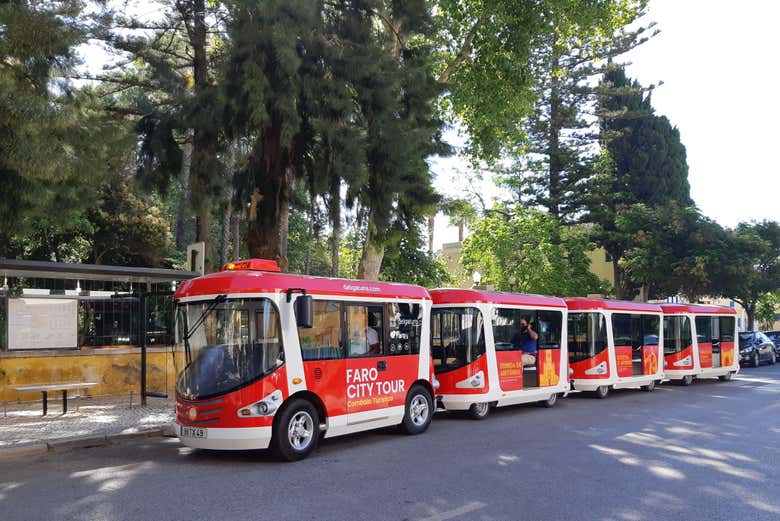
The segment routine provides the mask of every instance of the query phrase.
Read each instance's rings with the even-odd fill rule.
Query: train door
[[[695,320],[700,368],[703,369],[709,369],[713,367],[712,325],[713,318],[710,316],[696,316]]]

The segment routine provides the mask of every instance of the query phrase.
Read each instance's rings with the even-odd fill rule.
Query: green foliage
[[[419,285],[430,288],[447,286],[453,283],[444,263],[424,250],[424,241],[419,231],[410,230],[401,237],[396,244],[392,245],[385,254],[380,274],[380,280],[399,282]]]
[[[630,223],[646,216],[645,208],[653,211],[668,207],[684,208],[692,205],[687,177],[688,171],[684,147],[681,143],[679,133],[666,118],[655,115],[649,97],[638,83],[627,78],[622,65],[608,68],[600,87],[598,109],[603,150],[592,164],[594,175],[589,182],[586,201],[588,213],[586,219],[593,224],[593,238],[618,262],[614,269],[616,293],[619,298],[632,298],[646,280],[647,271],[637,280],[624,271],[626,264],[626,253],[633,248],[648,248],[647,239],[642,246],[638,246],[635,226]],[[635,267],[631,273],[638,274],[643,271]]]
[[[515,159],[510,167],[501,168],[497,182],[511,190],[517,202],[523,202],[532,207],[543,208],[553,215],[569,222],[576,221],[581,215],[585,201],[582,187],[592,174],[587,162],[598,152],[598,124],[592,116],[598,90],[595,80],[610,68],[611,59],[624,53],[645,42],[650,37],[645,35],[648,28],[644,27],[629,31],[622,27],[614,29],[614,34],[607,38],[602,35],[562,39],[556,26],[551,26],[547,38],[542,38],[534,50],[532,60],[533,75],[536,80],[534,109],[522,123],[528,139],[524,155]],[[645,13],[638,10],[634,15],[638,17]]]
[[[762,331],[771,330],[778,319],[778,307],[780,307],[780,293],[774,292],[776,293],[766,293],[760,296],[757,302],[756,309],[756,319],[758,322]]]
[[[535,97],[534,86],[538,79],[533,68],[534,52],[549,42],[552,31],[560,41],[585,40],[603,40],[612,37],[614,31],[630,22],[645,7],[646,1],[607,0],[603,1],[569,0],[489,0],[476,2],[465,0],[439,0],[436,4],[436,22],[438,29],[440,79],[448,85],[449,95],[445,98],[443,107],[455,119],[464,125],[470,138],[468,153],[473,157],[490,160],[500,157],[504,153],[515,155],[521,152],[525,143],[523,133],[518,131],[518,124],[532,111]]]
[[[780,287],[780,224],[773,221],[761,221],[763,222],[740,223],[732,233],[729,246],[731,255],[728,264],[721,268],[725,275],[722,281],[716,286],[719,295],[729,297],[742,305],[748,316],[748,329],[753,329],[758,303],[767,293],[775,293]]]
[[[589,271],[589,260],[586,253],[592,247],[583,231],[574,227],[561,225],[559,221],[547,213],[515,207],[496,207],[485,216],[472,224],[470,236],[463,242],[462,261],[468,271],[477,271],[482,275],[481,284],[494,286],[497,290],[535,293],[565,296],[582,296],[592,293],[606,293],[605,284]]]
[[[672,202],[655,208],[640,204],[631,206],[619,215],[616,223],[618,232],[632,239],[621,262],[627,276],[633,281],[647,288],[649,298],[663,298],[670,295],[684,294],[691,303],[706,295],[720,295],[726,281],[739,276],[735,273],[729,273],[727,267],[733,263],[733,254],[728,234],[716,223],[702,215],[692,206],[684,207]]]
[[[91,251],[86,260],[92,263],[125,266],[157,267],[170,265],[169,259],[173,252],[173,247],[168,223],[161,215],[160,209],[156,202],[140,195],[134,189],[132,180],[122,175],[116,175],[100,188],[100,204],[89,211],[88,216],[92,231],[90,237]]]

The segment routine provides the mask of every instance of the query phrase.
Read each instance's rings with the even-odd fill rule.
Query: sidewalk
[[[62,415],[59,400],[50,397],[48,416],[42,416],[41,401],[7,404],[0,411],[0,457],[35,454],[57,449],[108,444],[121,439],[143,436],[160,435],[173,432],[170,427],[174,421],[174,401],[169,399],[149,398],[147,406],[140,406],[139,396],[135,395],[131,401],[130,397],[84,397],[69,401],[68,414]]]

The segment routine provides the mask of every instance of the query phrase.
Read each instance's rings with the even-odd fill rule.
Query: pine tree
[[[630,211],[638,204],[653,210],[671,204],[683,207],[692,205],[687,177],[688,171],[685,153],[678,130],[672,127],[667,118],[654,113],[650,96],[637,81],[628,79],[622,66],[612,65],[600,85],[598,111],[600,122],[600,134],[603,148],[601,157],[595,163],[597,173],[589,183],[588,194],[588,221],[594,224],[594,238],[607,252],[612,260],[616,291],[618,298],[632,298],[641,287],[641,281],[632,280],[626,274],[622,264],[626,253],[635,243],[632,226],[625,220],[642,213]]]
[[[588,166],[598,151],[598,121],[594,116],[597,91],[595,80],[605,73],[610,60],[643,43],[655,33],[645,36],[653,25],[629,31],[622,28],[607,38],[596,35],[590,38],[575,37],[564,39],[554,24],[535,50],[532,67],[538,82],[535,88],[536,100],[533,111],[525,121],[523,126],[528,138],[527,153],[517,159],[514,165],[501,171],[498,181],[511,190],[518,202],[523,202],[533,207],[543,208],[564,222],[573,222],[581,217],[584,205],[583,186],[592,173]],[[644,11],[638,11],[635,16],[641,16]]]

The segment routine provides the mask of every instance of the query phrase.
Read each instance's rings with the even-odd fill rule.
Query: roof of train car
[[[486,303],[538,307],[566,309],[566,304],[563,298],[529,294],[521,294],[489,291],[473,289],[447,288],[438,288],[430,290],[430,294],[434,304],[453,304]]]

